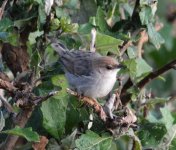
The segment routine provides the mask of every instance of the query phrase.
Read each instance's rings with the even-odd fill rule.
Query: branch
[[[135,6],[133,12],[131,19],[132,17],[132,21],[135,21],[139,19],[139,12],[138,14],[139,9],[138,11],[140,4],[140,0],[136,0]]]
[[[37,105],[40,104],[44,101],[45,101],[51,97],[57,94],[59,91],[53,91],[49,93],[45,96],[41,97],[36,97],[33,103],[35,104],[33,105]]]
[[[136,86],[140,89],[141,89],[147,84],[154,79],[161,75],[169,70],[174,68],[174,65],[176,65],[176,59],[174,59],[174,60],[160,68],[160,69],[157,70],[152,72],[143,79],[138,83],[137,84]],[[125,85],[127,86],[124,86],[122,90],[121,95],[122,104],[125,105],[131,101],[131,94],[126,92],[128,91],[127,90],[133,86],[132,82],[130,80],[126,82],[128,82],[129,83]]]
[[[6,5],[8,1],[9,0],[4,0],[4,2],[3,2],[1,7],[0,8],[0,21],[2,19]]]
[[[137,87],[141,89],[142,88],[148,83],[152,80],[156,78],[169,70],[174,68],[174,65],[176,65],[176,59],[172,61],[161,68],[153,72],[152,72],[137,84]]]
[[[25,109],[20,112],[17,116],[16,118],[15,116],[15,125],[17,125],[22,128],[25,127],[26,124],[32,113],[34,108],[28,108],[30,109]],[[19,136],[12,135],[8,135],[4,143],[1,145],[0,150],[10,150],[14,149],[14,147],[16,143],[19,138]]]
[[[128,48],[128,47],[132,45],[132,41],[126,41],[128,42],[123,42],[125,43],[121,46],[123,47],[120,47],[120,56],[124,56],[123,55]]]
[[[14,84],[12,84],[8,81],[2,80],[0,77],[0,89],[3,89],[9,92],[10,93],[14,93],[14,90],[15,92],[17,88],[12,85]]]
[[[69,89],[67,89],[67,92],[72,95],[78,97],[83,103],[88,105],[92,107],[93,107],[93,108],[98,115],[101,119],[102,120],[105,122],[106,122],[107,116],[102,107],[97,101],[88,97],[81,97],[75,92]]]

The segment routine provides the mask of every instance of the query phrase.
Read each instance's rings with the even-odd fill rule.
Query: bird
[[[81,50],[69,50],[65,45],[58,41],[56,42],[51,43],[51,47],[58,53],[61,65],[63,67],[67,81],[68,81],[69,88],[74,91],[78,93],[77,94],[81,96],[85,96],[93,99],[102,98],[108,95],[112,90],[116,81],[118,71],[124,66],[118,62],[115,58],[108,56],[103,56],[96,52],[85,51]]]

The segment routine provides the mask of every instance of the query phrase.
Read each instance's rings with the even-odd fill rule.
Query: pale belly
[[[105,96],[109,94],[109,93],[112,89],[116,81],[116,73],[112,74],[109,76],[94,76],[96,77],[88,76],[82,76],[80,77],[70,74],[67,73],[66,76],[67,78],[71,89],[75,91],[79,94],[85,96],[93,98],[100,98]]]

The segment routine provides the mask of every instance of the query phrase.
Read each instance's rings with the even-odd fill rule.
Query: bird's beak
[[[126,67],[126,66],[122,64],[117,65],[117,68],[119,68],[122,69],[120,68],[125,69]]]

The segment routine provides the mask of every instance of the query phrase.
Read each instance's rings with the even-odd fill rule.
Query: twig
[[[4,1],[1,7],[0,8],[0,20],[1,20],[4,13],[5,7],[6,5],[8,0],[4,0]]]
[[[120,56],[124,56],[123,55],[128,48],[128,47],[132,45],[132,41],[128,41],[127,43],[126,41],[120,49]]]
[[[33,105],[37,105],[43,102],[44,101],[45,101],[51,97],[57,94],[59,91],[53,91],[51,92],[45,96],[40,97],[36,97],[36,98],[33,103],[35,104]]]
[[[120,6],[119,9],[120,16],[121,20],[125,20],[126,19],[124,10],[123,6]]]
[[[99,115],[101,119],[105,122],[107,118],[107,116],[102,107],[97,101],[88,97],[81,97],[81,99],[80,99],[84,104],[88,104],[89,106],[93,107],[93,108],[98,115]],[[67,92],[72,95],[80,98],[80,96],[75,92],[69,89],[67,89]]]
[[[141,89],[147,84],[151,81],[159,76],[164,73],[168,71],[169,70],[174,68],[174,65],[176,65],[176,59],[174,59],[174,60],[160,68],[160,69],[157,70],[152,72],[143,79],[138,83],[137,83],[136,87],[140,89]],[[129,79],[128,83],[129,81],[129,85],[125,86],[122,90],[121,95],[122,104],[125,105],[132,100],[130,98],[131,96],[131,94],[126,92],[128,91],[127,90],[133,86],[132,82]]]
[[[147,42],[149,38],[148,39],[148,35],[146,31],[147,30],[143,30],[140,34],[141,34],[141,36],[138,42],[137,47],[137,55],[140,59],[142,56],[142,49],[143,45]],[[156,31],[158,31],[162,29],[163,28],[163,24],[161,23],[156,23],[155,26]]]
[[[96,35],[96,29],[94,27],[91,31],[91,37],[90,50],[91,52],[95,52],[96,51],[95,47]]]
[[[138,11],[140,4],[140,0],[136,0],[135,5],[132,16],[131,19],[132,17],[132,21],[135,21],[139,19],[139,12],[138,14],[139,9]]]
[[[14,112],[13,107],[9,104],[11,103],[9,103],[1,96],[0,95],[0,99],[4,106],[8,111],[10,113]]]
[[[165,65],[161,68],[153,72],[152,72],[137,84],[137,87],[141,89],[142,88],[148,83],[152,80],[164,73],[168,71],[169,70],[174,68],[174,65],[176,65],[176,59],[174,60],[169,63]]]
[[[0,72],[0,79],[7,81],[11,82],[10,81],[10,79],[5,73],[1,72]]]
[[[17,88],[13,86],[10,82],[3,80],[0,78],[0,88],[5,90],[11,93],[15,93],[13,92],[16,91]]]
[[[28,108],[30,109],[25,109],[20,112],[17,116],[16,118],[15,116],[15,125],[17,125],[22,128],[25,127],[26,124],[32,113],[34,108]],[[4,143],[1,145],[0,150],[10,150],[14,149],[14,147],[19,137],[20,136],[8,135]]]
[[[142,48],[144,43],[148,41],[148,36],[146,32],[146,30],[145,30],[140,33],[141,35],[141,36],[138,43],[137,48],[137,54],[138,58],[141,58],[142,56]]]

